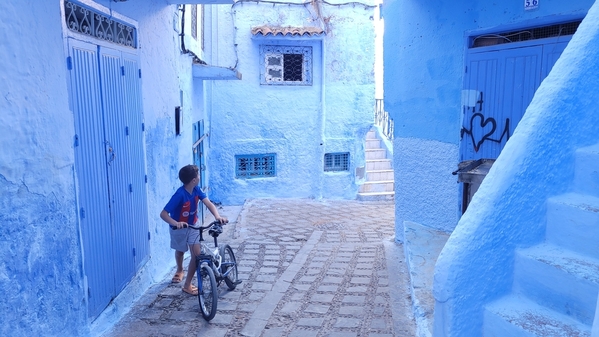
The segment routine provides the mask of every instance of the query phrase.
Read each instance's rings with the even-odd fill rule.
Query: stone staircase
[[[599,145],[579,149],[576,154],[575,179],[572,192],[548,199],[547,206],[546,241],[530,248],[516,250],[515,265],[512,293],[486,306],[484,314],[483,336],[492,336],[528,337],[537,336],[590,336],[598,297],[599,284]]]
[[[393,200],[394,194],[394,178],[391,159],[387,158],[387,150],[380,145],[382,141],[377,135],[376,130],[370,130],[366,136],[365,156],[366,162],[366,181],[359,187],[358,200]]]

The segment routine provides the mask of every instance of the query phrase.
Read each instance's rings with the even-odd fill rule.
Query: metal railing
[[[392,140],[393,138],[394,126],[394,122],[392,118],[390,118],[388,112],[384,108],[384,104],[383,99],[375,99],[375,124],[381,128],[383,134],[387,139]]]

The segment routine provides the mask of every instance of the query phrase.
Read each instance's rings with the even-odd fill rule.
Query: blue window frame
[[[261,73],[261,84],[266,85],[297,85],[312,86],[312,47],[288,46],[262,45],[260,47]]]
[[[273,153],[269,154],[235,155],[236,167],[236,178],[249,179],[253,178],[272,177],[276,176],[276,154]]]
[[[342,153],[326,153],[324,157],[324,171],[349,171],[349,152]]]

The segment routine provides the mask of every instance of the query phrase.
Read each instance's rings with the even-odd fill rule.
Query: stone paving
[[[319,201],[303,199],[254,199],[246,202],[235,221],[225,228],[225,233],[220,237],[219,244],[229,243],[237,256],[239,277],[243,282],[233,291],[228,291],[226,285],[221,284],[216,318],[207,323],[200,314],[197,297],[186,295],[181,290],[181,284],[170,284],[170,275],[162,282],[152,287],[115,326],[106,336],[141,336],[262,337],[279,336],[292,337],[415,336],[416,329],[411,307],[409,279],[402,246],[393,242],[394,228],[394,204],[388,201],[365,202],[355,201]],[[221,213],[230,216],[224,207]]]

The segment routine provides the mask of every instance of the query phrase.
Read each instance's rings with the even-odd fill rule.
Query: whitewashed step
[[[514,278],[514,293],[526,294],[527,297],[539,304],[574,318],[586,324],[592,325],[599,289],[599,260],[583,255],[574,252],[552,244],[545,243],[516,251]]]
[[[599,144],[579,149],[576,151],[575,164],[574,189],[575,191],[599,197]]]
[[[377,136],[376,132],[373,130],[371,130],[367,132],[366,137],[367,141],[369,139],[378,139]]]
[[[359,193],[371,193],[390,192],[394,192],[394,182],[392,181],[383,181],[375,182],[367,181],[361,185],[359,189]]]
[[[357,199],[363,201],[372,201],[389,200],[393,200],[394,198],[394,192],[375,192],[371,193],[358,193],[358,195]]]
[[[547,206],[547,222],[546,237],[547,241],[577,252],[599,258],[599,244],[596,239],[599,238],[599,198],[587,195],[573,193],[569,193],[548,199]]]
[[[386,150],[384,149],[366,149],[365,152],[365,158],[366,160],[379,159],[386,159]]]
[[[509,295],[486,306],[484,312],[483,336],[488,337],[590,337],[590,326],[581,323],[567,316],[539,305],[524,296],[513,295]]]
[[[381,147],[381,140],[379,139],[366,139],[366,149],[380,149]]]
[[[366,160],[366,171],[385,170],[392,170],[392,164],[390,159],[377,159],[375,160]]]
[[[367,169],[366,173],[367,181],[393,181],[394,179],[394,171],[392,170],[376,170],[368,171]]]

